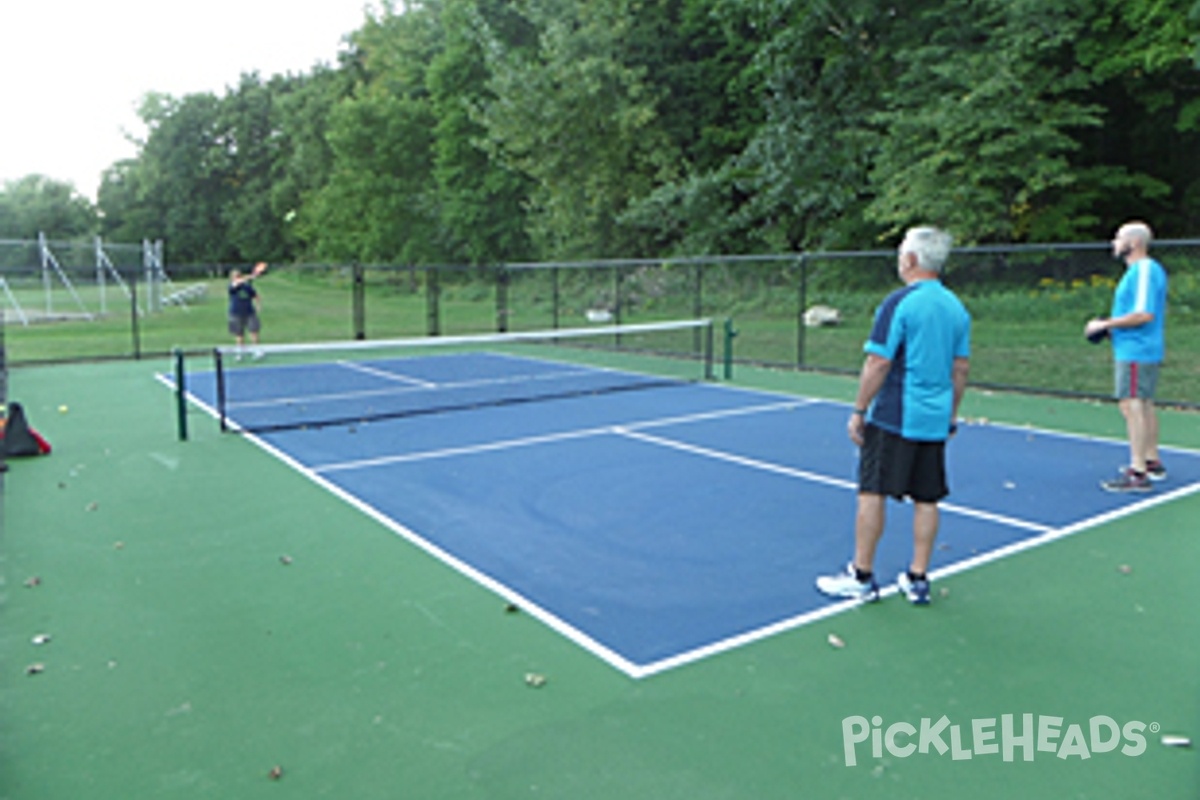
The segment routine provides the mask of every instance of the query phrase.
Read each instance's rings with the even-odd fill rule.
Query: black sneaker
[[[1100,487],[1106,491],[1119,493],[1132,492],[1149,492],[1153,489],[1150,479],[1146,473],[1139,473],[1130,468],[1125,468],[1116,479],[1101,481]]]
[[[1146,465],[1146,474],[1150,481],[1155,482],[1167,479],[1167,471],[1161,461],[1148,461]]]

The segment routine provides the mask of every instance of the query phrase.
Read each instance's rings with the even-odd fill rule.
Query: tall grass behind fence
[[[780,367],[857,372],[875,308],[886,294],[899,286],[894,250],[860,252],[504,265],[500,267],[364,265],[278,265],[256,283],[262,297],[263,341],[271,342],[371,339],[573,327],[708,316],[734,319],[736,360]],[[1084,343],[1081,330],[1088,317],[1106,314],[1124,265],[1112,258],[1107,244],[965,248],[952,253],[944,279],[963,299],[974,317],[972,379],[976,384],[1103,396],[1111,393],[1111,349]],[[146,273],[131,257],[117,268],[129,287],[130,297],[109,283],[105,310],[85,319],[16,323],[7,308],[9,364],[93,358],[158,357],[177,347],[199,351],[230,340],[226,330],[226,265],[168,266],[172,290],[186,298],[152,313],[134,306]],[[1155,244],[1155,255],[1169,270],[1168,361],[1161,376],[1160,397],[1187,404],[1200,404],[1200,241],[1164,241]],[[26,292],[32,306],[44,289],[41,267],[13,249],[0,275]],[[78,289],[97,283],[94,253],[60,249],[63,271]],[[837,310],[839,324],[808,327],[804,312],[818,304]]]

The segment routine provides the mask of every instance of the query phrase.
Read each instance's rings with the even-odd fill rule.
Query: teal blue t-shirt
[[[890,293],[876,311],[874,324],[863,351],[888,359],[892,365],[883,386],[873,402],[867,417],[870,423],[908,439],[920,441],[943,441],[948,437],[953,413],[953,361],[970,356],[970,315],[959,299],[938,280],[921,280]]]
[[[1115,360],[1148,363],[1162,363],[1165,353],[1165,324],[1167,300],[1167,275],[1165,269],[1154,259],[1146,258],[1127,266],[1126,270],[1115,291],[1111,312],[1113,318],[1136,312],[1145,312],[1153,315],[1153,319],[1147,323],[1134,328],[1114,328],[1110,331]]]

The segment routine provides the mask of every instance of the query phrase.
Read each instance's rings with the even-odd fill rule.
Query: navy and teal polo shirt
[[[915,281],[891,293],[877,309],[872,330],[863,350],[891,361],[891,368],[868,413],[867,422],[911,440],[924,441],[943,441],[948,437],[953,413],[953,393],[952,370],[954,358],[969,358],[970,316],[960,300],[937,279]]]

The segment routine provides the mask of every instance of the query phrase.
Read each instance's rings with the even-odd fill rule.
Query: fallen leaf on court
[[[1130,574],[1132,571],[1132,566],[1125,564],[1123,564],[1118,567],[1119,572],[1123,574]]]
[[[507,613],[515,613],[519,612],[519,608],[516,604],[512,603],[507,603],[504,610]]]
[[[1016,488],[1016,484],[1011,481],[1005,481],[1002,486],[1007,490],[1011,490]]]
[[[41,674],[45,669],[45,665],[41,663],[34,663],[27,666],[25,671],[27,675],[34,675]]]
[[[827,638],[827,642],[833,647],[839,649],[844,648],[846,645],[845,641],[841,639],[837,634],[830,633]]]
[[[41,579],[37,576],[32,576],[23,583],[26,588],[32,588],[37,586],[41,584]]]
[[[85,507],[85,511],[96,511],[98,508],[98,503],[94,501],[90,503]]]
[[[535,688],[542,688],[546,683],[546,677],[540,674],[531,672],[525,674],[525,683],[529,686]]]
[[[283,773],[282,766],[277,765],[272,767],[267,776],[272,780],[278,780],[282,777]]]
[[[279,560],[281,564],[285,565],[289,565],[294,561],[291,557],[287,555],[282,555]]]
[[[950,595],[950,589],[943,587],[939,591],[939,596],[944,599]]]
[[[33,637],[31,641],[33,645],[41,645],[49,643],[51,640],[51,636],[48,634],[38,634]]]

